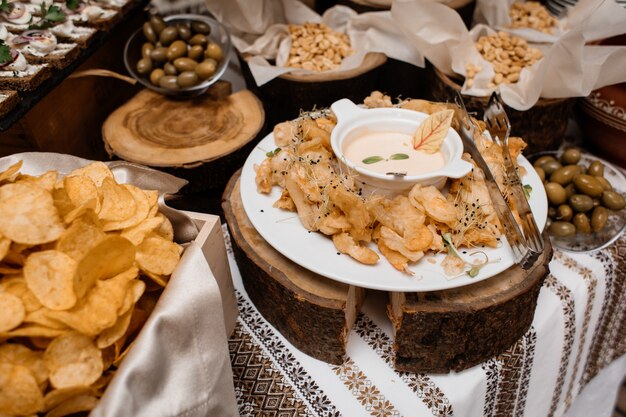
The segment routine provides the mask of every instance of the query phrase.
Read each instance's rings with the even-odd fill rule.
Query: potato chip
[[[64,218],[71,212],[76,208],[70,199],[65,189],[63,188],[54,188],[51,193],[53,198],[53,202],[61,218],[65,219]]]
[[[35,378],[38,385],[44,384],[48,377],[48,372],[43,361],[43,353],[38,351],[34,351],[21,344],[15,343],[5,343],[0,346],[0,363],[6,363],[23,366],[29,369]]]
[[[56,243],[56,250],[63,252],[78,262],[95,246],[107,236],[104,232],[93,224],[80,218],[74,222],[65,231]]]
[[[167,285],[168,279],[169,277],[160,274],[156,274],[146,271],[142,271],[142,273],[150,279],[152,283],[153,283],[157,285],[147,289],[148,291],[152,291],[161,289]]]
[[[35,245],[54,241],[60,237],[64,228],[50,193],[44,189],[35,185],[22,183],[20,184],[8,184],[0,187],[0,233],[13,241],[21,243]]]
[[[0,237],[0,260],[3,260],[8,253],[11,246],[11,240],[4,237]]]
[[[77,299],[74,290],[74,279],[78,266],[77,262],[65,253],[55,250],[48,250],[31,254],[26,260],[23,271],[27,286],[35,295],[41,304],[50,309],[55,310],[65,310],[75,306]]]
[[[137,205],[130,191],[122,185],[116,183],[114,179],[109,178],[105,178],[102,184],[101,190],[102,194],[102,200],[101,209],[98,214],[100,219],[111,221],[120,221],[128,219],[136,213]]]
[[[87,291],[94,285],[97,280],[106,279],[127,270],[133,265],[135,256],[135,247],[127,239],[117,236],[109,236],[103,239],[86,254],[79,262],[74,282],[74,291],[79,298],[84,296]]]
[[[137,248],[136,258],[137,262],[142,270],[156,274],[170,275],[178,263],[183,248],[173,242],[164,239],[160,237],[149,237],[142,242]]]
[[[4,171],[0,173],[0,182],[8,181],[9,182],[13,182],[14,180],[17,176],[23,164],[23,160],[18,162],[12,165]]]
[[[118,315],[120,316],[124,314],[130,310],[140,298],[143,294],[146,288],[146,284],[140,280],[134,280],[130,282],[122,304],[117,312]]]
[[[56,338],[52,341],[44,353],[43,360],[49,372],[49,378],[53,387],[58,388],[65,388],[77,386],[87,386],[94,382],[102,375],[103,369],[103,365],[101,352],[95,345],[90,337],[76,332],[71,332]]]
[[[115,324],[111,327],[106,329],[101,332],[96,341],[96,345],[99,349],[103,349],[108,347],[114,344],[118,340],[123,337],[127,330],[129,326],[131,318],[132,311],[127,311],[126,313],[119,317]]]
[[[172,241],[174,237],[174,232],[172,224],[168,218],[159,212],[156,217],[164,219],[159,227],[154,231],[157,235],[162,237],[167,240]]]
[[[74,387],[64,388],[58,389],[54,389],[46,394],[44,397],[44,406],[42,411],[46,412],[58,406],[66,401],[79,396],[87,394],[90,395],[94,395],[97,391],[89,386],[76,386]]]
[[[68,176],[72,176],[83,175],[89,177],[94,183],[98,187],[102,186],[104,179],[107,178],[113,179],[114,177],[112,173],[108,167],[104,163],[100,162],[94,162],[84,167],[77,169],[71,172]]]
[[[15,182],[18,183],[29,183],[37,185],[49,191],[53,190],[58,178],[58,172],[56,171],[50,170],[40,176],[33,176],[21,174],[18,176]]]
[[[41,304],[27,286],[25,280],[22,276],[16,276],[0,281],[0,292],[3,291],[12,294],[21,299],[22,302],[25,308],[26,313],[29,313],[38,310],[43,306]]]
[[[64,334],[68,332],[68,330],[53,329],[51,328],[39,325],[23,325],[13,330],[6,332],[0,332],[0,337],[14,338],[15,337],[38,337],[53,338]]]
[[[137,276],[138,272],[137,268],[133,267],[112,278],[105,280],[98,280],[93,288],[88,292],[86,296],[78,302],[76,306],[69,310],[63,311],[50,311],[50,317],[64,323],[70,327],[86,335],[92,336],[96,336],[103,330],[114,325],[118,317],[117,312],[123,303],[129,283]]]
[[[82,205],[77,207],[76,207],[62,217],[65,224],[70,224],[76,220],[76,219],[84,216],[91,212],[94,212],[96,208],[96,200],[89,200]]]
[[[125,230],[121,232],[121,237],[128,239],[133,245],[137,246],[144,240],[147,235],[151,233],[162,224],[164,217],[150,217],[135,226]]]
[[[77,207],[85,205],[92,200],[95,204],[94,209],[97,213],[100,208],[100,202],[97,188],[93,181],[89,177],[82,175],[66,176],[63,181],[64,188],[73,205]]]
[[[67,326],[51,317],[51,310],[44,307],[40,309],[27,314],[24,319],[24,323],[40,325],[51,329],[64,330],[70,330]]]
[[[5,332],[11,330],[20,325],[23,321],[26,313],[24,305],[21,299],[14,295],[6,292],[0,292],[0,332]]]
[[[17,415],[27,415],[37,413],[42,409],[44,404],[43,395],[34,376],[28,368],[23,366],[0,362],[0,414]]]
[[[103,229],[105,231],[110,231],[123,229],[134,226],[146,219],[150,210],[148,198],[142,190],[132,185],[127,184],[123,184],[123,187],[129,191],[135,201],[136,209],[134,215],[122,221],[115,221],[105,222]]]
[[[158,198],[159,194],[158,191],[154,190],[142,190],[146,196],[146,199],[147,197],[150,208],[154,207],[158,207]]]
[[[17,268],[2,264],[0,264],[0,274],[7,275],[21,274],[21,268]]]

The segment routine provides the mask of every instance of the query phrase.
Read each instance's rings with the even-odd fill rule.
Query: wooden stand
[[[504,351],[525,334],[532,322],[538,295],[544,279],[549,272],[548,264],[552,256],[552,249],[548,236],[544,234],[546,249],[530,270],[523,270],[517,265],[495,276],[472,285],[448,290],[423,293],[390,293],[388,314],[394,326],[395,336],[396,370],[439,373],[466,369],[482,362]]]
[[[185,192],[200,192],[210,189],[223,188],[236,169],[241,166],[254,145],[264,123],[264,113],[260,101],[248,89],[230,95],[230,83],[218,82],[206,95],[192,100],[175,100],[148,90],[143,90],[113,113],[105,122],[103,128],[103,139],[108,152],[125,160],[159,168],[191,181],[185,188]]]
[[[265,108],[268,126],[272,126],[283,121],[293,119],[299,116],[301,110],[307,111],[312,109],[329,107],[333,102],[343,98],[348,98],[356,102],[362,102],[377,86],[377,81],[381,67],[387,61],[387,57],[380,53],[369,53],[365,57],[360,67],[352,70],[335,72],[325,72],[302,75],[287,73],[280,76],[259,87],[256,83],[251,73],[245,57],[239,56],[243,75],[247,86],[257,94],[267,106]]]
[[[505,105],[505,109],[511,123],[512,129],[511,136],[521,136],[529,146],[526,151],[528,154],[542,151],[557,149],[564,140],[568,122],[571,115],[575,99],[568,98],[564,99],[540,99],[534,106],[526,111],[519,111]],[[462,87],[459,83],[449,77],[430,65],[432,69],[432,78],[430,96],[430,100],[442,102],[454,102],[456,91],[460,92]],[[483,115],[483,109],[487,107],[489,97],[479,97],[463,95],[463,98],[468,111],[477,113],[479,120]]]
[[[347,338],[364,298],[364,289],[340,283],[317,275],[293,263],[276,251],[258,235],[243,210],[240,194],[238,171],[231,179],[225,191],[223,199],[223,208],[228,224],[235,255],[247,293],[261,314],[273,325],[295,346],[302,351],[318,359],[335,364],[342,364]]]

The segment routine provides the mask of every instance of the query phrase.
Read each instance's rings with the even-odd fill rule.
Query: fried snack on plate
[[[363,245],[358,243],[350,234],[343,232],[332,235],[332,239],[335,246],[340,252],[350,255],[353,258],[362,263],[369,265],[376,264],[380,258],[378,256],[374,251]]]
[[[130,348],[134,337],[149,315],[163,287],[180,259],[182,248],[174,242],[172,225],[158,210],[158,192],[141,189],[129,184],[118,184],[105,164],[97,162],[74,171],[60,180],[57,171],[49,171],[40,176],[20,175],[21,161],[0,174],[0,416],[34,415],[40,413],[58,417],[94,409],[119,364]]]

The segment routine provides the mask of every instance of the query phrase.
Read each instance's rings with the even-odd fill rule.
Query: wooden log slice
[[[262,100],[265,106],[266,115],[268,126],[272,126],[283,121],[293,119],[299,116],[301,110],[309,111],[315,108],[323,108],[328,107],[334,102],[343,98],[348,98],[356,102],[362,102],[376,87],[381,66],[386,62],[387,58],[383,53],[367,53],[360,67],[352,70],[309,74],[285,73],[261,86],[257,86],[246,60],[247,57],[239,56],[243,76],[249,89],[253,90]]]
[[[527,152],[532,153],[556,149],[561,145],[564,139],[568,121],[571,115],[575,99],[570,98],[556,99],[548,99],[540,98],[533,107],[525,111],[519,111],[505,105],[505,109],[510,120],[512,129],[511,136],[521,136],[528,144]],[[432,80],[429,84],[431,88],[429,95],[432,100],[443,102],[453,102],[457,91],[460,92],[462,87],[458,80],[454,80],[430,65],[432,69]],[[462,95],[468,111],[477,113],[479,119],[483,118],[483,109],[487,106],[489,97],[479,97]]]
[[[419,293],[405,293],[391,292],[388,307],[388,314],[393,324],[395,336],[395,366],[397,370],[414,372],[445,373],[469,368],[503,352],[526,333],[532,322],[538,295],[544,279],[549,272],[548,264],[552,256],[552,248],[548,237],[544,232],[545,251],[530,269],[525,271],[516,265],[495,276],[472,285],[448,290]]]
[[[364,297],[364,289],[337,282],[323,277],[305,269],[290,261],[274,249],[257,233],[244,212],[240,195],[239,172],[237,172],[228,183],[223,198],[223,208],[228,225],[235,257],[248,295],[262,315],[287,339],[297,348],[315,358],[334,364],[341,364],[348,336]]]
[[[255,95],[247,89],[230,95],[221,93],[217,99],[210,94],[188,100],[176,100],[145,89],[111,114],[103,125],[103,139],[108,152],[125,160],[161,169],[191,181],[184,191],[195,192],[211,189],[223,189],[231,175],[241,166],[256,143],[264,122],[264,111],[261,103]],[[224,88],[224,84],[216,84],[215,88]]]

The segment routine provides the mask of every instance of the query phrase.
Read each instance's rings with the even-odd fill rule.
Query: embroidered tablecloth
[[[240,316],[229,346],[239,410],[242,416],[472,416],[610,416],[619,382],[626,372],[626,235],[607,249],[590,254],[573,254],[556,250],[550,265],[551,272],[541,289],[533,323],[528,332],[504,353],[466,371],[444,375],[433,375],[398,372],[393,369],[392,329],[384,311],[387,296],[383,293],[370,293],[350,335],[344,364],[336,367],[301,353],[261,316],[247,296],[227,238],[229,258],[237,292]],[[591,411],[579,412],[581,407]]]

